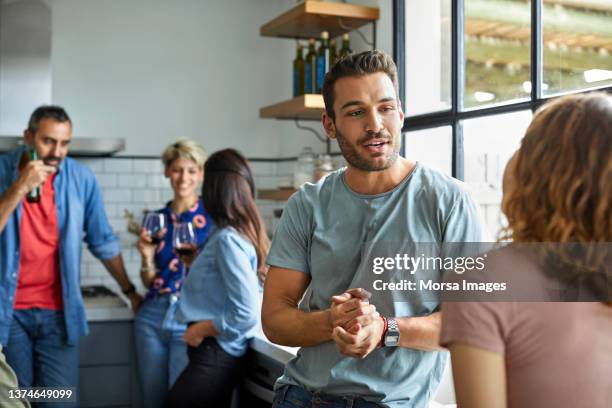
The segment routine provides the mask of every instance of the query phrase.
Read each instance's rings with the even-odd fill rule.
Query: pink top
[[[508,408],[541,408],[545,407],[564,408],[586,407],[591,408],[612,408],[612,308],[602,303],[565,303],[455,302],[442,305],[443,323],[440,343],[444,346],[455,343],[473,346],[504,355],[506,360],[508,403]]]

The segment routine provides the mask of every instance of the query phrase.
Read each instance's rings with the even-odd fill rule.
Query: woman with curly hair
[[[505,238],[533,251],[530,256],[512,249],[500,250],[506,257],[503,263],[504,274],[529,276],[529,284],[535,287],[550,287],[550,281],[566,288],[575,286],[587,302],[444,302],[441,345],[450,348],[458,406],[471,408],[612,407],[612,319],[610,255],[612,230],[612,96],[595,93],[562,97],[547,104],[535,114],[519,149],[505,169],[502,209],[508,220]]]

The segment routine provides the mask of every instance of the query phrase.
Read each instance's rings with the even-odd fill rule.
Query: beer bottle
[[[315,93],[316,85],[316,62],[315,39],[311,38],[309,41],[308,53],[307,53],[305,61],[305,93]]]
[[[321,34],[321,44],[317,52],[316,79],[316,93],[321,93],[325,75],[329,69],[330,58],[329,39],[329,35],[327,31],[323,31]]]
[[[302,45],[298,41],[297,48],[297,54],[295,59],[293,62],[293,96],[296,97],[304,94],[305,68],[305,63],[303,57],[303,49]]]
[[[41,187],[40,185],[34,188],[26,194],[26,200],[31,203],[36,203],[40,202],[41,196]],[[33,161],[38,160],[38,156],[36,151],[33,147],[30,152],[30,161]]]
[[[339,58],[342,58],[350,54],[353,52],[350,48],[350,44],[349,33],[344,33],[342,39],[342,47],[339,53]]]

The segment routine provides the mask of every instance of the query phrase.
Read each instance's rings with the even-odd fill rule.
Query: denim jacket
[[[59,262],[67,339],[68,344],[75,344],[80,336],[88,334],[87,322],[80,287],[80,270],[83,240],[87,243],[89,251],[100,260],[110,259],[120,254],[119,240],[113,233],[105,212],[101,193],[92,171],[71,158],[65,158],[62,162],[53,183],[55,191],[55,203],[58,215],[59,237]],[[0,344],[6,345],[12,319],[19,269],[20,243],[20,226],[22,205],[20,203],[9,219],[5,227],[0,233]],[[18,177],[18,165],[26,146],[21,147],[0,157],[0,196],[4,195],[6,191]]]

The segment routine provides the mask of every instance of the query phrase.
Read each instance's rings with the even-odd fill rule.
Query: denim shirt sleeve
[[[95,257],[101,260],[108,260],[120,254],[120,248],[119,241],[113,232],[106,215],[102,195],[94,175],[88,170],[89,175],[84,178],[85,188],[84,229],[85,235],[84,239],[88,246],[88,248]]]
[[[230,341],[236,339],[256,325],[259,313],[258,300],[258,287],[257,274],[252,265],[250,257],[236,237],[229,234],[225,234],[218,239],[217,265],[226,289],[227,297],[224,307],[223,313],[213,320],[213,325],[219,333],[219,338],[226,341]]]

